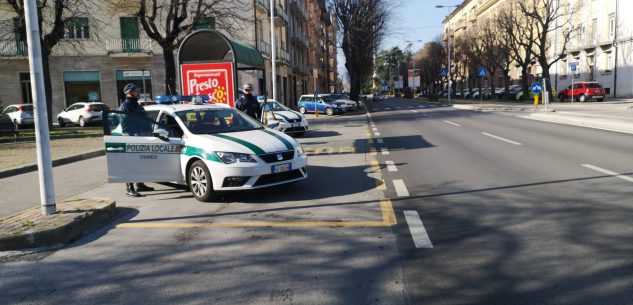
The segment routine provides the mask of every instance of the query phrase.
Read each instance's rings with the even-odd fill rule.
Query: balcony
[[[258,43],[257,48],[262,54],[264,57],[269,58],[270,58],[271,54],[271,46],[269,43],[260,40]]]
[[[275,9],[275,26],[286,26],[288,25],[288,21],[289,19],[285,8],[278,5]]]
[[[290,0],[290,8],[292,13],[296,16],[303,21],[306,21],[308,18],[308,14],[306,9],[303,3],[303,1],[295,0]]]
[[[270,0],[257,0],[256,3],[256,9],[262,12],[267,14],[269,13],[270,5]]]
[[[279,48],[277,49],[276,50],[276,63],[279,64],[283,65],[288,66],[290,62],[290,57],[288,51]]]
[[[106,49],[109,55],[114,56],[128,56],[132,54],[147,55],[152,54],[153,40],[146,38],[148,39],[114,39],[106,40]]]
[[[23,57],[28,55],[28,50],[25,42],[21,41],[17,42],[14,40],[2,40],[0,43],[0,57]]]
[[[291,42],[299,46],[299,47],[306,48],[308,47],[306,41],[307,40],[305,36],[301,33],[293,33],[291,37]]]

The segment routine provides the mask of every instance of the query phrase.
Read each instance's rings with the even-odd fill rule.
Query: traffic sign
[[[448,72],[448,69],[446,68],[441,68],[440,72],[440,76],[447,76]]]
[[[487,69],[484,67],[482,67],[478,69],[478,76],[483,77],[485,77],[487,74]]]
[[[577,73],[577,63],[570,63],[569,66],[571,72],[573,73]]]
[[[531,91],[535,94],[537,94],[541,92],[542,90],[542,85],[539,83],[533,83],[531,86]]]

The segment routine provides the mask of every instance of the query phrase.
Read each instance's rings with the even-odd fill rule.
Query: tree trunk
[[[509,73],[509,69],[504,69],[506,70],[503,70],[504,83],[505,91],[503,96],[505,100],[506,99],[509,98],[509,86],[510,82]]]
[[[493,95],[494,96],[496,97],[496,93],[495,91],[496,89],[494,79],[495,81],[495,72],[494,68],[490,69],[489,67],[490,75],[489,77],[490,81],[490,89],[491,87],[490,95],[489,99],[493,99]]]
[[[50,53],[42,49],[41,55],[42,61],[42,70],[44,82],[44,86],[46,101],[47,114],[48,124],[49,130],[52,129],[53,123],[53,111],[52,106],[53,102],[52,93],[52,87],[50,73],[49,57]],[[32,84],[33,87],[35,84]]]
[[[543,90],[547,90],[549,97],[549,101],[553,101],[553,93],[551,83],[549,69],[550,71],[550,66],[546,65],[549,64],[546,62],[544,63],[540,63],[543,71],[542,74],[543,79],[546,79],[546,86]]]
[[[164,60],[165,64],[165,95],[175,95],[179,91],[176,85],[176,69],[177,69],[174,57],[174,52],[170,45],[167,47],[162,47]],[[182,94],[182,92],[179,93]]]
[[[522,100],[528,100],[529,98],[529,93],[528,66],[523,66],[521,67],[522,71],[522,77],[523,95]]]

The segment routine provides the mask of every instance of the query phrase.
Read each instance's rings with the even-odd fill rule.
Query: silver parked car
[[[34,120],[33,111],[34,109],[32,104],[15,104],[7,106],[3,111],[2,114],[7,115],[11,120],[17,129],[21,128],[27,125],[34,125]]]

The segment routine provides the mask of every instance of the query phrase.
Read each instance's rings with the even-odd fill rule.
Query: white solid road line
[[[376,142],[380,144],[383,144],[384,142],[382,138],[376,138]]]
[[[397,172],[398,170],[396,166],[394,161],[385,161],[387,168],[389,172]]]
[[[396,193],[398,197],[408,197],[409,195],[409,193],[403,180],[398,179],[394,179],[393,182]]]
[[[374,132],[375,137],[376,136],[380,136],[380,133],[378,132]]]
[[[411,112],[418,113],[418,111],[416,110],[410,110],[413,111]]]
[[[460,127],[463,126],[459,124],[451,121],[445,120],[443,121],[446,123],[457,127]]]
[[[381,150],[382,155],[388,155],[390,154],[387,148],[382,147]]]
[[[416,248],[433,248],[433,245],[420,218],[418,213],[414,210],[405,210],[404,215],[406,220],[414,243]]]
[[[427,114],[423,114],[423,116],[429,117],[433,117],[431,115]]]
[[[520,145],[522,145],[523,144],[512,140],[511,140],[501,137],[489,133],[483,132],[482,133],[482,134],[487,136],[493,138],[509,143],[519,146]]]
[[[593,165],[587,164],[582,164],[583,167],[599,172],[618,178],[629,182],[633,182],[633,178],[628,176],[624,175],[605,169]]]

